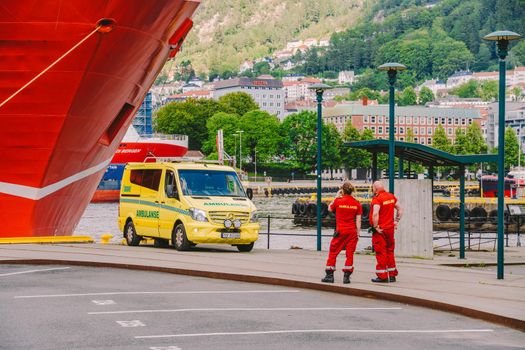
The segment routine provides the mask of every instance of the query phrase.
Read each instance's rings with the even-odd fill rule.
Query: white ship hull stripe
[[[101,170],[106,168],[110,163],[112,158],[108,159],[99,164],[75,174],[55,183],[41,188],[22,185],[15,184],[4,182],[0,182],[0,193],[2,193],[14,196],[21,197],[33,200],[39,200],[73,183],[83,179],[100,171]]]

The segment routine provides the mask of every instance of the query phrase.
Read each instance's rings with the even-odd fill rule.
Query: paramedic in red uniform
[[[373,228],[372,242],[376,255],[377,264],[376,269],[377,278],[372,279],[372,282],[380,283],[395,282],[398,274],[395,261],[394,254],[395,243],[394,234],[402,215],[402,210],[397,201],[397,198],[392,194],[385,191],[384,186],[381,181],[376,181],[373,185],[374,197],[371,203],[370,224]],[[397,210],[397,216],[394,215]]]
[[[326,275],[321,282],[334,283],[334,272],[336,269],[336,258],[343,248],[346,248],[346,260],[345,265],[342,270],[344,273],[343,283],[346,284],[350,283],[350,276],[354,270],[353,263],[353,257],[356,247],[361,224],[362,207],[360,203],[351,195],[354,191],[354,186],[348,181],[342,185],[337,197],[329,206],[330,211],[335,212],[336,224],[336,230],[330,244],[330,248],[325,270]]]

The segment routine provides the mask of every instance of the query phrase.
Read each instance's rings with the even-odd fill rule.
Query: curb
[[[216,272],[164,267],[118,263],[66,260],[42,259],[15,259],[11,260],[1,260],[0,264],[25,264],[48,265],[66,265],[100,267],[159,272],[183,275],[187,276],[211,278],[251,283],[257,283],[314,290],[368,298],[373,299],[378,299],[401,303],[453,313],[497,324],[525,332],[525,320],[517,319],[474,309],[451,304],[419,298],[383,292],[373,291],[352,287],[347,287],[279,278]]]
[[[94,243],[94,239],[89,236],[41,236],[39,237],[18,237],[0,238],[0,244],[45,244],[52,243],[50,244],[73,243]]]

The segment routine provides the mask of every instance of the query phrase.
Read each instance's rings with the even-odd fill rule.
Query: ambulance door
[[[177,186],[177,182],[175,179],[175,171],[167,168],[165,171],[161,190],[159,190],[159,229],[160,237],[167,239],[171,239],[174,224],[181,215],[182,211],[180,199],[180,191]]]
[[[136,212],[137,225],[136,230],[140,235],[154,237],[158,237],[159,233],[158,229],[160,212],[158,196],[162,172],[162,169],[144,169],[141,184],[141,195],[140,204]]]

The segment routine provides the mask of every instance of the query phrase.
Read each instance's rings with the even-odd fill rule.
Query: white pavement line
[[[493,332],[493,329],[467,329],[433,330],[419,330],[415,329],[401,330],[385,330],[363,329],[312,329],[308,330],[290,330],[268,331],[238,332],[228,332],[206,333],[182,334],[159,335],[139,336],[135,336],[135,339],[171,338],[178,337],[194,337],[217,336],[246,335],[284,334],[297,333],[392,333],[390,334],[399,333],[415,333],[425,334],[448,333],[472,333]]]
[[[59,270],[69,269],[71,267],[61,267],[59,268],[40,269],[38,270],[30,270],[14,272],[10,273],[0,274],[0,277],[15,275],[32,273]]]
[[[145,327],[146,325],[142,322],[139,320],[132,320],[130,321],[116,321],[116,323],[120,325],[122,327]]]
[[[304,308],[293,308],[287,307],[285,308],[204,308],[182,309],[145,310],[132,310],[116,311],[94,312],[88,312],[89,315],[123,314],[138,313],[165,313],[188,312],[215,312],[238,311],[303,311],[355,311],[364,310],[368,311],[379,310],[402,310],[402,307],[381,307],[371,308],[365,307],[343,308],[338,307]]]
[[[91,293],[69,294],[36,295],[15,296],[14,298],[44,298],[67,297],[92,296],[115,295],[140,295],[163,294],[235,294],[270,293],[299,293],[299,290],[249,290],[243,291],[242,289],[238,291],[153,291],[149,292],[145,291],[141,292],[113,292]]]

